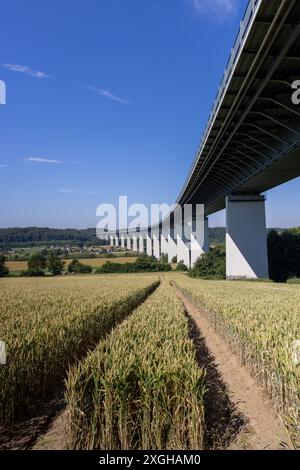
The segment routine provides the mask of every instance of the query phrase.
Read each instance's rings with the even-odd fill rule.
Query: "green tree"
[[[172,259],[172,263],[175,264],[177,263],[177,256],[174,256]]]
[[[176,271],[183,272],[184,272],[188,271],[188,267],[185,265],[183,261],[181,261],[177,264]]]
[[[268,237],[269,274],[271,279],[277,282],[285,282],[289,278],[300,277],[300,234],[298,229],[292,229],[290,230],[285,230],[281,233],[279,233],[275,230],[270,230]]]
[[[9,270],[6,265],[5,263],[6,261],[6,257],[4,255],[0,254],[0,277],[4,277],[8,275],[9,274]]]
[[[162,253],[161,258],[161,263],[164,264],[168,264],[168,255],[164,253]]]
[[[68,271],[69,273],[82,274],[87,274],[92,272],[92,268],[91,266],[80,263],[78,259],[74,259],[69,265],[68,267]]]
[[[28,270],[34,272],[39,272],[43,271],[46,267],[47,263],[47,260],[44,254],[40,252],[39,253],[35,253],[30,256],[28,260]]]
[[[149,256],[149,255],[145,253],[141,253],[137,258],[136,263],[144,262],[151,263],[157,263],[157,259],[153,256]]]
[[[193,269],[191,269],[189,273],[191,277],[198,277],[224,279],[226,278],[226,260],[225,251],[218,249],[212,249],[209,253],[205,254],[198,258]]]
[[[47,266],[49,270],[52,274],[54,276],[60,275],[63,271],[64,270],[65,262],[57,256],[54,254],[50,254],[47,261]]]

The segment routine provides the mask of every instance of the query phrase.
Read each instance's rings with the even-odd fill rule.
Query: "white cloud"
[[[57,192],[64,194],[69,194],[77,192],[73,189],[69,188],[59,188],[61,189],[57,189]]]
[[[129,104],[129,102],[128,101],[113,94],[109,91],[105,89],[88,86],[85,86],[85,88],[96,93],[101,96],[105,97],[123,104]]]
[[[62,164],[62,161],[50,159],[37,157],[29,157],[24,160],[27,161],[39,163],[56,164]]]
[[[14,72],[23,73],[33,77],[41,79],[44,78],[53,79],[54,77],[43,72],[34,70],[30,67],[26,65],[22,65],[9,63],[4,63],[3,65],[2,63],[2,68],[7,69]]]
[[[11,193],[12,195],[16,196],[23,197],[27,196],[27,193],[19,192],[15,191]]]
[[[96,192],[83,192],[82,195],[87,196],[97,196],[101,194],[97,192]]]
[[[197,14],[203,15],[207,15],[218,20],[220,22],[224,21],[235,16],[238,10],[239,0],[190,0],[194,9]]]

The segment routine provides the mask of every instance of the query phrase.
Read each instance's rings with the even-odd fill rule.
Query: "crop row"
[[[225,335],[244,362],[263,385],[281,413],[296,447],[300,444],[300,390],[299,359],[299,347],[296,341],[300,339],[300,290],[298,286],[267,283],[261,283],[193,280],[186,277],[174,275],[177,285],[192,297],[193,301],[199,306],[205,308],[216,328]]]
[[[189,329],[182,305],[167,282],[163,281],[160,287],[127,319],[120,325],[83,361],[70,370],[67,383],[67,396],[69,408],[69,447],[73,449],[161,449],[201,449],[203,445],[204,427],[204,415],[203,398],[205,391],[205,372],[197,365],[195,348],[189,336]]]
[[[158,285],[158,276],[136,276],[129,279],[115,276],[104,279],[90,277],[46,279],[9,279],[1,280],[0,340],[5,343],[7,354],[6,365],[0,365],[0,425],[8,424],[36,398],[40,398],[51,390],[59,380],[63,379],[70,364],[81,357],[118,323],[140,304]]]

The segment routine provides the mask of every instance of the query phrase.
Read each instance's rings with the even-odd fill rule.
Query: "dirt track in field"
[[[239,359],[222,337],[217,333],[209,321],[205,312],[196,307],[190,299],[178,288],[174,286],[175,291],[183,304],[190,322],[191,336],[197,349],[198,363],[207,369],[207,384],[209,389],[206,400],[206,418],[208,438],[208,447],[213,442],[223,448],[235,450],[276,450],[293,448],[284,425],[278,416],[273,406],[265,395],[263,389],[259,386],[246,368],[241,363]]]
[[[64,397],[64,387],[62,383],[57,388],[52,396],[47,399],[41,400],[33,404],[27,411],[25,416],[18,421],[18,422],[7,429],[0,430],[0,450],[28,450],[34,448],[37,442],[41,441],[44,434],[48,434],[56,421],[63,415],[66,405]],[[56,445],[60,445],[58,441]]]

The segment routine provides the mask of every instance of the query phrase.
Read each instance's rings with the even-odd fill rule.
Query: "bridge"
[[[145,252],[158,258],[165,252],[170,260],[175,256],[189,266],[193,265],[196,259],[209,249],[207,216],[226,207],[226,270],[228,278],[251,278],[268,277],[267,239],[264,192],[300,175],[300,107],[292,103],[292,83],[300,78],[300,2],[296,0],[250,0],[237,36],[202,139],[191,168],[177,201],[179,206],[203,204],[204,208],[201,233],[197,233],[188,240],[181,233],[176,224],[174,213],[170,213],[171,225],[170,230],[164,232],[163,221],[157,226],[133,230],[120,230],[110,235],[112,243],[136,251]],[[190,225],[197,216],[196,211],[192,211]]]

